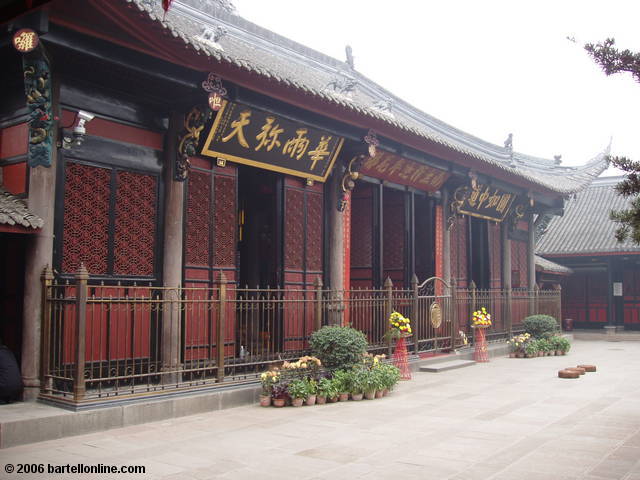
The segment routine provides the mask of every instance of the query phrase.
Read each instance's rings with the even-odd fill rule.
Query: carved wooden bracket
[[[178,145],[174,169],[174,180],[179,181],[185,181],[188,175],[190,164],[189,157],[197,155],[199,146],[200,136],[205,126],[211,119],[213,112],[207,107],[196,106],[192,108],[185,118],[184,124],[184,128],[178,136]]]
[[[367,134],[363,139],[367,147],[366,153],[361,153],[354,156],[350,161],[347,167],[347,169],[340,182],[338,194],[337,210],[342,212],[346,209],[347,195],[355,188],[355,182],[359,177],[359,171],[363,164],[367,159],[375,156],[376,154],[379,143],[375,133],[370,129]]]

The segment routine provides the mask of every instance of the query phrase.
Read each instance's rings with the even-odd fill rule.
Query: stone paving
[[[391,396],[377,400],[280,409],[249,406],[0,450],[0,478],[117,478],[109,474],[51,475],[4,474],[4,464],[27,464],[144,465],[146,474],[116,476],[120,478],[177,479],[385,479],[526,480],[611,479],[640,480],[640,342],[577,341],[568,356],[527,359],[493,358],[490,363],[442,373],[414,373],[413,381],[403,382]],[[581,363],[597,364],[598,371],[574,380],[556,378],[559,369]]]

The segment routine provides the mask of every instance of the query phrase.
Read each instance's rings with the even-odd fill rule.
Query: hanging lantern
[[[212,111],[217,111],[221,109],[223,97],[227,95],[227,90],[222,85],[221,78],[210,72],[206,80],[202,82],[202,88],[209,93],[208,102],[209,106]]]

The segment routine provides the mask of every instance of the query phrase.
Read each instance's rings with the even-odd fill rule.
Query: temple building
[[[415,352],[455,347],[457,332],[468,330],[468,312],[481,298],[496,311],[495,338],[506,335],[538,304],[531,299],[537,279],[534,252],[536,220],[563,213],[566,200],[586,188],[606,167],[606,149],[578,168],[516,152],[511,134],[502,146],[486,142],[426,114],[359,73],[349,58],[344,63],[242,19],[225,0],[174,0],[166,13],[160,0],[36,0],[9,2],[2,10],[0,145],[3,196],[0,200],[0,241],[11,258],[4,258],[0,296],[5,307],[1,333],[20,357],[27,398],[44,397],[75,401],[151,391],[214,381],[244,381],[267,362],[303,352],[310,332],[326,323],[350,323],[366,332],[372,345],[384,348],[385,316],[392,307],[412,313],[416,320]]]
[[[564,215],[560,217],[552,217],[537,244],[537,254],[571,269],[572,273],[562,279],[562,317],[572,319],[576,328],[598,328],[609,327],[632,330],[640,329],[640,246],[636,245],[629,239],[619,243],[615,237],[616,223],[610,219],[610,211],[629,208],[629,200],[621,196],[614,188],[624,177],[603,177],[597,179],[587,188],[567,200]]]

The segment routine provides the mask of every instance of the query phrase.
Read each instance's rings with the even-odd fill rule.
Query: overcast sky
[[[560,153],[565,165],[582,165],[605,148],[613,136],[612,153],[640,158],[640,85],[627,74],[606,77],[581,47],[587,41],[597,42],[613,35],[619,47],[640,50],[640,1],[542,0],[533,1],[329,0],[314,1],[290,0],[233,0],[238,14],[266,28],[341,60],[345,59],[344,46],[352,45],[357,70],[423,111],[485,140],[502,145],[509,132],[514,134],[514,150],[548,158]],[[576,38],[575,44],[566,37]]]

